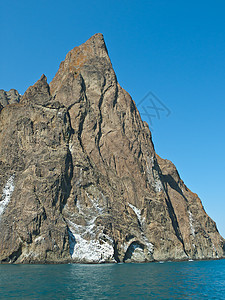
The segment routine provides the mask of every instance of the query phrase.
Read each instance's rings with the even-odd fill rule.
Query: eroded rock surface
[[[9,104],[15,103],[19,103],[20,99],[21,99],[21,95],[19,94],[17,90],[13,89],[12,89],[9,91],[5,91],[1,89],[0,90],[0,106],[4,107]],[[1,111],[1,107],[0,109]]]
[[[8,105],[0,112],[0,258],[1,262],[95,262],[141,262],[159,260],[178,260],[220,258],[224,256],[224,240],[219,234],[215,224],[205,212],[199,198],[185,186],[173,164],[156,155],[148,126],[141,118],[134,102],[129,95],[118,83],[102,35],[97,33],[85,43],[69,52],[49,86],[44,74],[36,84],[28,89],[18,104]]]

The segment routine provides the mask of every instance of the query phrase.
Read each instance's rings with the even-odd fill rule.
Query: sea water
[[[169,262],[161,263],[131,264],[114,264],[88,265],[78,264],[56,265],[0,265],[0,299],[225,299],[225,260],[220,260],[216,261]]]

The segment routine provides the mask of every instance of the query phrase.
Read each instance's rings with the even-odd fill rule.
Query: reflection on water
[[[150,263],[148,264],[113,264],[91,265],[67,264],[69,265],[0,265],[0,299],[6,299],[10,298],[19,299],[135,299],[225,299],[225,260],[219,261],[185,262]]]

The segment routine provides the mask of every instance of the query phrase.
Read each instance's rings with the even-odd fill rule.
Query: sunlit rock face
[[[148,262],[158,260],[179,260],[220,258],[224,256],[224,240],[219,234],[215,224],[205,212],[199,198],[188,189],[180,178],[174,164],[156,155],[147,123],[142,121],[135,104],[128,93],[119,85],[109,57],[102,34],[96,34],[85,43],[69,52],[49,86],[44,75],[17,101],[12,104],[1,101],[0,114],[0,261],[7,263],[50,263],[75,262],[92,263],[115,262]]]
[[[12,89],[9,91],[5,91],[1,89],[0,90],[0,106],[4,107],[9,104],[18,103],[20,101],[21,97],[21,96],[18,92],[17,90],[13,89]]]

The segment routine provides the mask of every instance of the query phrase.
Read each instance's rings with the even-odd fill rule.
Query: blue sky
[[[191,1],[165,0],[143,1],[70,1],[44,0],[34,1],[6,1],[0,0],[0,34],[1,38],[0,57],[0,88],[7,90],[14,88],[22,93],[44,73],[50,82],[68,51],[74,47],[86,41],[89,37],[98,32],[103,33],[119,83],[129,92],[137,104],[151,91],[172,112],[167,118],[165,110],[160,112],[160,118],[152,118],[153,139],[157,153],[164,158],[170,159],[175,163],[182,178],[188,187],[199,195],[207,212],[216,222],[220,232],[225,238],[225,220],[224,216],[225,206],[224,186],[225,154],[225,141],[224,137],[225,121],[224,115],[225,111],[225,1],[221,0]],[[143,118],[149,121],[144,114]],[[139,107],[143,114],[143,109]]]

